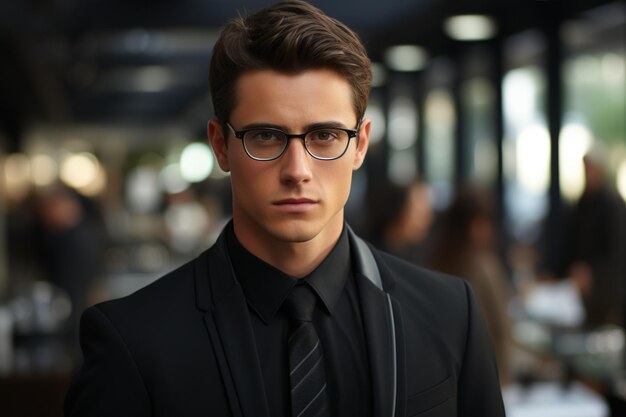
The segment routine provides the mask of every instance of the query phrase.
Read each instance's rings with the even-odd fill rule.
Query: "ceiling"
[[[0,3],[0,98],[0,133],[9,151],[16,150],[26,126],[34,122],[48,122],[54,124],[80,123],[159,124],[164,122],[183,123],[202,128],[211,111],[207,91],[207,67],[212,45],[223,23],[239,13],[245,15],[271,3],[265,0],[6,0]],[[453,45],[441,32],[441,21],[447,15],[459,12],[485,12],[498,16],[502,32],[514,32],[532,24],[553,12],[572,13],[606,1],[598,0],[386,0],[311,0],[313,4],[352,27],[360,34],[374,59],[379,59],[386,45],[402,43],[422,43],[434,54],[450,49]]]

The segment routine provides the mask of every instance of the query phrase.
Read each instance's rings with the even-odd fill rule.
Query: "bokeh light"
[[[559,170],[561,186],[561,190],[565,198],[572,201],[578,198],[581,194],[584,188],[584,170],[582,161],[583,157],[590,147],[592,142],[592,138],[591,133],[587,127],[581,124],[576,124],[572,123],[565,125],[561,131],[559,142]]]
[[[58,165],[54,159],[50,156],[45,154],[37,154],[31,157],[32,176],[31,180],[35,186],[44,187],[49,185],[55,182],[58,176]]]
[[[195,142],[186,146],[181,153],[180,164],[182,178],[186,181],[193,183],[194,182],[200,182],[209,177],[213,170],[214,166],[214,159],[213,154],[210,148],[207,144]]]
[[[541,194],[545,193],[549,185],[550,141],[549,134],[546,128],[540,125],[531,125],[520,132],[516,142],[516,160],[518,180],[522,187],[529,192],[536,194]]]
[[[140,213],[148,213],[156,211],[162,201],[159,183],[159,171],[155,168],[147,165],[143,165],[135,169],[129,173],[126,185],[126,199],[131,210]]]
[[[62,160],[60,168],[60,179],[69,186],[78,189],[87,187],[97,180],[98,174],[100,170],[100,165],[97,159],[93,154],[86,152],[82,152],[80,153],[70,154]]]
[[[418,122],[417,115],[417,111],[415,103],[411,98],[399,96],[392,101],[389,112],[389,131],[388,140],[391,148],[397,150],[405,150],[410,148],[415,144],[417,137]]]
[[[159,177],[161,188],[166,192],[172,194],[176,194],[181,192],[185,190],[189,187],[189,182],[184,179],[181,173],[180,163],[172,163],[163,168],[161,172]]]
[[[25,197],[30,189],[31,171],[30,159],[24,153],[15,153],[10,155],[5,159],[4,166],[4,173],[7,197],[17,199],[21,199]]]

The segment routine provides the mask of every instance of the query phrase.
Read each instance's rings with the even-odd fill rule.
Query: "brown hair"
[[[458,188],[449,207],[442,214],[435,237],[430,260],[428,266],[434,269],[454,275],[467,276],[467,266],[474,256],[475,244],[472,239],[472,224],[477,220],[485,220],[491,223],[495,222],[496,209],[493,197],[489,192],[476,186],[466,184]]]
[[[239,77],[246,71],[268,69],[293,73],[311,69],[327,68],[336,71],[348,81],[352,89],[354,109],[359,120],[363,117],[367,103],[371,81],[371,62],[358,36],[344,24],[326,15],[321,11],[305,1],[291,0],[281,2],[260,11],[248,17],[241,17],[231,20],[224,28],[213,50],[209,73],[209,81],[215,114],[219,120],[226,121],[235,106],[235,85]]]

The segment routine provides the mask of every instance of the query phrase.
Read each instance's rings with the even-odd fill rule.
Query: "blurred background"
[[[313,4],[357,30],[373,59],[374,84],[367,113],[373,122],[370,152],[364,168],[356,173],[346,213],[353,227],[375,244],[412,262],[462,276],[473,285],[495,343],[508,416],[626,416],[626,391],[624,335],[626,292],[626,2],[613,0],[353,0],[347,1],[311,0]],[[74,366],[80,359],[77,338],[78,317],[87,305],[131,293],[210,246],[230,216],[230,179],[217,168],[204,131],[213,113],[207,85],[209,58],[221,25],[230,18],[251,13],[272,2],[260,0],[6,0],[0,3],[0,410],[2,416],[58,416]]]

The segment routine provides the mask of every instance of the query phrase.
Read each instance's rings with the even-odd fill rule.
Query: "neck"
[[[298,278],[303,278],[312,272],[329,254],[337,242],[343,229],[343,213],[341,212],[318,233],[307,239],[291,239],[273,234],[269,234],[264,230],[258,230],[247,223],[234,218],[234,229],[235,235],[243,247],[257,257],[288,275]]]

